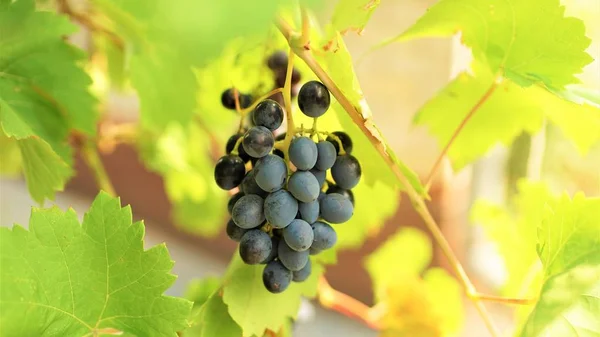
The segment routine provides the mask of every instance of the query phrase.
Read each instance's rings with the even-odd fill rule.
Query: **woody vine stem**
[[[303,60],[314,73],[328,89],[356,124],[367,137],[373,146],[392,170],[400,183],[405,189],[415,209],[424,221],[428,229],[448,260],[454,272],[464,287],[468,297],[472,300],[492,336],[499,336],[499,332],[490,317],[488,312],[482,302],[484,300],[514,304],[530,304],[531,301],[524,299],[510,299],[499,297],[479,294],[428,209],[424,199],[410,183],[408,178],[404,175],[394,155],[389,153],[386,145],[381,135],[374,133],[372,122],[364,118],[314,58],[311,52],[307,35],[309,31],[310,24],[306,15],[302,15],[302,33],[296,32],[282,17],[276,20],[276,26],[287,40],[291,49],[299,58]],[[320,295],[319,297],[322,304],[330,304],[335,307],[331,299],[338,295],[323,279],[321,283]],[[371,312],[375,308],[361,307],[352,302],[353,311],[345,314],[352,316],[358,316],[355,311],[361,311],[364,315],[360,318],[374,328]]]

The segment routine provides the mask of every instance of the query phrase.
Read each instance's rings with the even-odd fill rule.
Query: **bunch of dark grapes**
[[[354,210],[354,198],[351,189],[357,185],[361,176],[361,168],[358,161],[352,154],[352,141],[346,133],[340,132],[329,133],[312,130],[298,130],[288,139],[285,134],[275,137],[273,133],[283,123],[284,113],[282,106],[273,100],[267,99],[257,104],[252,113],[253,125],[243,133],[232,135],[226,145],[226,154],[217,161],[214,174],[217,185],[226,190],[240,189],[229,200],[228,209],[231,216],[226,229],[228,236],[239,243],[239,254],[244,262],[251,265],[264,264],[263,281],[266,289],[273,293],[279,293],[285,290],[292,281],[301,282],[307,279],[311,272],[311,262],[308,255],[314,255],[333,247],[337,240],[336,230],[329,224],[339,224],[350,220]],[[329,109],[330,95],[326,87],[320,82],[312,81],[303,85],[298,94],[298,104],[303,114],[315,118],[321,116]],[[328,169],[334,181],[326,181]],[[289,148],[283,148],[288,140]],[[324,141],[322,135],[328,135]]]

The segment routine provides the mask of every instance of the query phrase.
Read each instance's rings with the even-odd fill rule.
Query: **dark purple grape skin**
[[[313,255],[318,253],[324,250],[329,249],[333,247],[337,241],[337,234],[332,226],[322,221],[317,221],[311,225],[313,230],[314,235],[313,242],[310,249],[315,252]]]
[[[236,225],[234,221],[230,219],[227,224],[226,229],[226,233],[230,239],[234,241],[239,242],[244,234],[250,229],[244,229]]]
[[[328,109],[330,105],[330,95],[328,90],[321,82],[315,81],[309,81],[302,86],[299,92],[297,100],[298,100],[298,105],[301,111],[306,115],[313,118],[322,116]]]
[[[259,229],[250,229],[242,237],[240,241],[239,250],[240,256],[245,263],[251,265],[260,263],[270,256],[272,249],[272,241],[268,234]]]
[[[278,245],[280,240],[280,238],[276,236],[272,236],[271,239],[272,243],[272,247],[270,255],[263,261],[262,260],[261,264],[267,264],[277,258]]]
[[[328,188],[326,192],[328,194],[333,193],[337,193],[342,195],[348,198],[351,202],[354,207],[355,205],[355,201],[354,196],[352,190],[349,190],[343,189],[333,183],[329,183]]]
[[[292,272],[293,277],[292,278],[294,282],[302,282],[306,280],[310,276],[312,269],[311,262],[310,258],[307,263],[301,270]]]
[[[282,292],[286,290],[289,286],[291,282],[293,277],[292,272],[285,267],[279,260],[275,260],[268,263],[265,267],[263,271],[263,283],[266,289],[273,294],[277,294]]]
[[[234,150],[235,145],[240,137],[244,137],[243,136],[242,132],[238,134],[232,135],[228,140],[226,144],[226,153],[229,154]],[[244,162],[248,162],[251,158],[245,151],[241,143],[238,147],[238,154],[242,159]]]
[[[229,214],[231,215],[232,211],[233,208],[236,202],[243,196],[244,196],[244,193],[240,191],[232,196],[231,197],[228,202],[228,204],[227,206]]]
[[[252,117],[255,125],[265,127],[272,131],[273,131],[280,127],[283,121],[284,112],[282,107],[275,101],[270,99],[266,99],[258,104],[252,113]]]
[[[260,158],[265,156],[270,153],[274,145],[274,139],[273,135],[271,131],[265,127],[261,126],[254,126],[245,133],[244,138],[242,142],[245,152],[252,157],[256,158]]]
[[[268,193],[260,188],[257,184],[255,178],[256,170],[250,170],[246,175],[240,185],[240,190],[246,195],[255,194],[265,199]]]
[[[332,133],[332,134],[338,137],[341,142],[343,147],[346,154],[351,154],[353,149],[353,144],[352,140],[348,134],[344,132],[340,131],[336,131]],[[327,141],[331,142],[334,146],[337,153],[339,154],[340,150],[339,144],[338,143],[333,137],[329,136],[328,136],[326,140]]]
[[[276,50],[267,60],[267,66],[272,70],[276,70],[283,69],[287,68],[288,62],[288,55],[285,51],[281,50]]]
[[[218,160],[215,166],[214,173],[214,177],[216,182],[219,187],[225,190],[230,190],[238,186],[242,181],[244,177],[245,173],[245,165],[243,160],[239,156],[230,154],[222,157]]]
[[[274,71],[275,77],[275,84],[277,88],[285,87],[284,86],[287,73],[287,69],[283,68],[285,69],[279,69]],[[301,73],[295,68],[292,69],[291,84],[295,85],[299,83],[301,79]]]
[[[350,189],[356,186],[359,182],[362,174],[362,170],[358,159],[351,155],[347,154],[345,155],[337,156],[335,163],[331,169],[331,173],[334,180],[336,184],[341,188],[346,189]]]
[[[231,110],[236,110],[235,101],[235,96],[233,88],[227,88],[221,95],[221,102],[224,107]],[[244,94],[238,91],[238,96],[240,108],[243,109],[247,108],[252,105],[252,96],[248,94]]]

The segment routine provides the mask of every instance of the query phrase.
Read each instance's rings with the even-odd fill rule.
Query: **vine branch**
[[[411,184],[391,155],[387,152],[387,148],[380,136],[373,133],[370,119],[365,119],[313,57],[310,51],[295,45],[292,37],[297,34],[291,29],[290,25],[281,18],[277,18],[275,25],[287,39],[291,49],[302,59],[328,89],[356,124],[367,137],[373,146],[391,169],[399,181],[404,187],[407,194],[413,203],[415,209],[424,221],[426,226],[450,263],[452,268],[479,312],[487,327],[493,337],[500,336],[486,309],[479,299],[470,297],[477,293],[475,287],[467,275],[462,265],[456,256],[427,207],[423,198]]]
[[[428,190],[432,182],[432,181],[449,149],[458,136],[464,128],[468,121],[472,118],[475,113],[490,97],[498,87],[499,81],[495,80],[490,86],[487,90],[476,103],[469,111],[458,126],[454,131],[452,135],[437,158],[426,180],[426,189]]]
[[[106,28],[96,23],[90,19],[90,17],[84,14],[74,11],[68,2],[68,0],[56,0],[60,11],[92,32],[96,32],[101,33],[107,36],[113,43],[118,49],[124,50],[125,44],[123,40],[117,34]]]
[[[95,143],[89,140],[85,140],[82,146],[82,156],[84,160],[92,171],[95,178],[97,184],[99,188],[112,196],[116,196],[115,190],[111,182],[100,157],[98,150]]]

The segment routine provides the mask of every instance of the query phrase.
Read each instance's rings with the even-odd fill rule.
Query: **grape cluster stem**
[[[424,197],[410,184],[409,179],[403,174],[394,154],[389,152],[386,144],[381,135],[374,134],[372,121],[365,119],[311,54],[310,48],[306,48],[308,39],[307,35],[310,31],[308,17],[303,14],[302,35],[298,34],[285,20],[279,17],[275,23],[278,29],[287,40],[291,51],[301,58],[332,94],[356,124],[367,137],[375,149],[391,169],[395,175],[414,205],[415,209],[424,221],[433,238],[449,261],[454,272],[464,287],[468,297],[472,300],[490,333],[494,337],[500,335],[487,310],[481,301],[492,299],[479,294],[439,227],[426,205]],[[286,85],[291,79],[289,71]],[[290,52],[290,59],[294,56]],[[287,138],[292,134],[288,133]]]

